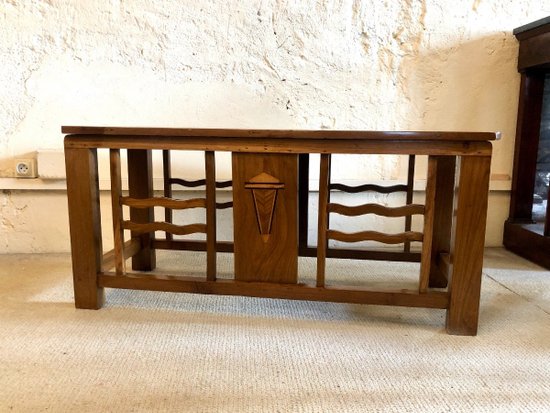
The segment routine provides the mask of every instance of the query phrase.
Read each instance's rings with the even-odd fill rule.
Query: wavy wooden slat
[[[423,234],[418,232],[411,231],[394,234],[390,234],[373,231],[365,231],[353,233],[348,233],[332,230],[327,230],[327,238],[343,242],[375,241],[387,244],[395,244],[402,243],[406,241],[423,241]]]
[[[207,180],[203,179],[192,181],[185,180],[180,178],[170,178],[168,181],[169,183],[186,187],[197,187],[206,185],[206,181]],[[222,181],[216,182],[216,188],[224,188],[232,186],[232,181],[230,180],[228,181]]]
[[[121,204],[136,208],[162,207],[173,209],[206,208],[206,200],[203,198],[197,198],[186,200],[181,200],[170,198],[162,197],[146,198],[140,199],[128,197],[121,197]]]
[[[386,207],[382,205],[372,203],[355,206],[350,206],[334,203],[329,203],[327,207],[328,212],[333,212],[341,215],[350,216],[355,216],[369,214],[374,214],[387,217],[401,217],[413,215],[424,214],[425,209],[423,205],[413,204],[397,207]]]
[[[367,184],[356,186],[350,186],[338,183],[334,183],[329,186],[330,190],[338,190],[349,193],[356,193],[361,192],[372,191],[386,194],[396,192],[407,192],[407,185],[401,184],[390,186],[384,186],[372,184]]]
[[[135,223],[131,221],[123,221],[123,228],[131,230],[137,233],[148,233],[156,231],[162,231],[170,233],[176,235],[186,235],[196,233],[206,233],[206,224],[193,224],[182,226],[177,225],[164,222],[154,222],[145,224],[141,224]]]
[[[233,207],[233,202],[231,201],[227,202],[221,203],[216,203],[216,209],[225,209]]]
[[[216,188],[222,188],[231,187],[233,185],[232,180],[227,180],[229,181],[217,181],[216,184]]]

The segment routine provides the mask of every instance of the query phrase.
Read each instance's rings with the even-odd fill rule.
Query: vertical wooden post
[[[477,331],[479,314],[479,305],[484,246],[487,211],[490,169],[490,156],[462,156],[460,163],[456,214],[456,222],[451,247],[451,269],[449,291],[450,298],[446,321],[447,333],[459,335],[475,335]]]
[[[213,282],[216,278],[216,192],[215,169],[215,156],[213,151],[205,151],[205,165],[206,187],[206,222],[207,232],[206,237],[207,269],[207,279]]]
[[[415,161],[415,155],[409,155],[408,165],[407,180],[406,205],[412,204],[413,200],[414,190],[414,183]],[[411,231],[412,226],[412,216],[408,214],[405,218],[405,232]],[[404,252],[410,252],[411,241],[405,241],[404,246]]]
[[[419,288],[419,292],[423,293],[427,292],[428,288],[431,264],[432,243],[434,228],[434,207],[436,194],[437,176],[437,158],[429,155],[428,163],[427,179],[425,193],[424,223],[423,228],[423,237],[421,257]]]
[[[124,242],[124,230],[122,226],[123,213],[122,212],[122,206],[120,200],[122,193],[120,154],[120,149],[110,149],[110,166],[111,188],[112,214],[114,241],[115,267],[117,276],[125,273]]]
[[[434,288],[445,288],[448,283],[446,272],[442,271],[442,265],[444,264],[441,260],[441,253],[449,254],[450,250],[452,228],[454,201],[456,166],[456,156],[438,156],[436,178],[435,202],[433,233],[429,287]]]
[[[85,309],[99,309],[104,301],[104,289],[97,286],[97,274],[101,271],[102,253],[102,245],[97,162],[97,149],[74,149],[65,147],[65,154],[67,183],[72,261],[74,283],[75,307]]]
[[[309,154],[299,154],[298,159],[298,206],[299,216],[298,221],[299,255],[305,255],[308,245],[308,234],[309,212]]]
[[[151,150],[144,150],[128,149],[128,174],[129,196],[132,198],[149,198],[153,197],[152,160],[152,155]],[[156,265],[156,256],[155,251],[152,247],[152,240],[155,233],[148,233],[140,234],[132,233],[132,238],[139,238],[141,246],[140,251],[132,257],[132,270],[149,271],[154,269]],[[149,223],[154,221],[154,210],[152,207],[143,209],[134,208],[130,208],[130,220],[137,223]]]
[[[327,225],[328,221],[327,217],[328,213],[327,209],[328,197],[330,154],[321,154],[320,168],[319,191],[318,225],[317,259],[317,287],[324,287],[325,283],[325,270],[327,247]]]
[[[172,198],[171,171],[171,155],[169,150],[162,150],[163,158],[163,181],[164,197],[168,198]],[[169,208],[165,208],[165,222],[169,223],[173,223],[173,211]],[[168,241],[172,241],[173,237],[172,233],[166,232],[165,235],[165,239]]]

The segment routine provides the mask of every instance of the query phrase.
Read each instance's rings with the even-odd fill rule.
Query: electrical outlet
[[[31,158],[27,159],[15,159],[15,173],[16,177],[21,178],[37,178],[37,164],[35,159]]]

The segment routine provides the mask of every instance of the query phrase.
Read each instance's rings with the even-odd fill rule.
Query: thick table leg
[[[128,149],[128,174],[129,196],[132,198],[149,198],[153,197],[152,160],[152,154],[151,150],[132,150]],[[141,250],[132,257],[132,270],[151,271],[156,267],[156,256],[155,251],[152,247],[152,239],[155,233],[136,234],[132,233],[132,238],[140,238]],[[148,223],[154,221],[154,212],[153,208],[138,209],[139,208],[130,208],[130,221],[137,223]]]
[[[490,157],[484,156],[462,156],[460,164],[460,177],[456,202],[456,220],[455,231],[451,246],[451,264],[449,292],[450,296],[449,307],[447,311],[446,328],[448,333],[459,335],[476,335],[478,324],[480,292],[485,235],[490,169]]]
[[[97,286],[97,274],[101,271],[102,251],[98,177],[97,166],[97,151],[93,149],[74,149],[66,148],[65,152],[70,230],[75,300],[76,308],[91,309],[98,309],[102,306],[104,299],[103,289]]]
[[[430,288],[445,288],[447,285],[447,273],[443,268],[445,263],[441,261],[441,253],[449,254],[450,246],[453,212],[453,205],[455,182],[456,156],[437,156],[436,178],[435,205],[433,231],[432,249],[429,285]]]

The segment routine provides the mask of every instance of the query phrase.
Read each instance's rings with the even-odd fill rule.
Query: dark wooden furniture
[[[537,182],[537,179],[544,181],[546,173],[550,173],[550,17],[513,30],[519,44],[518,70],[521,74],[521,80],[518,112],[510,209],[509,217],[505,224],[503,242],[506,248],[538,264],[550,269],[550,202],[548,202],[549,193],[545,182]],[[536,218],[533,214],[533,207],[542,208],[546,200],[546,210]]]
[[[447,309],[446,329],[451,334],[475,335],[477,331],[490,164],[494,133],[331,131],[137,128],[81,127],[62,127],[66,134],[65,145],[75,299],[77,308],[96,309],[102,307],[104,287],[328,301]],[[428,171],[425,205],[409,204],[393,208],[372,204],[349,206],[329,202],[329,169],[331,154],[374,154],[428,155]],[[375,291],[364,288],[329,284],[325,277],[328,238],[348,242],[371,240],[389,244],[422,241],[418,288],[414,290],[393,290]],[[205,197],[187,200],[153,196],[151,150],[197,150],[205,157]],[[315,284],[301,283],[296,264],[303,232],[303,221],[299,221],[300,187],[304,172],[300,162],[310,153],[321,153],[318,220],[317,275]],[[216,253],[233,249],[216,240],[215,150],[232,152],[235,279],[216,279]],[[330,228],[328,216],[332,213],[347,215],[374,214],[391,217],[424,216],[423,232],[407,230],[396,234],[379,233],[366,228],[354,233],[344,233]],[[155,249],[206,249],[207,263],[204,277],[192,277],[179,274],[170,276],[155,274]],[[103,255],[101,236],[97,160],[97,149],[106,149],[110,151],[114,242],[115,248]],[[153,207],[172,209],[205,208],[206,223],[175,224],[171,222],[154,222]],[[206,241],[201,244],[169,238],[155,239],[156,231],[178,235],[205,233]],[[121,190],[120,150],[127,150],[129,194],[125,197]],[[133,269],[150,273],[131,272],[124,265],[131,257]],[[124,230],[131,230],[130,240],[124,241]],[[124,216],[124,206],[130,207],[129,218]],[[446,289],[433,288],[448,284]]]

